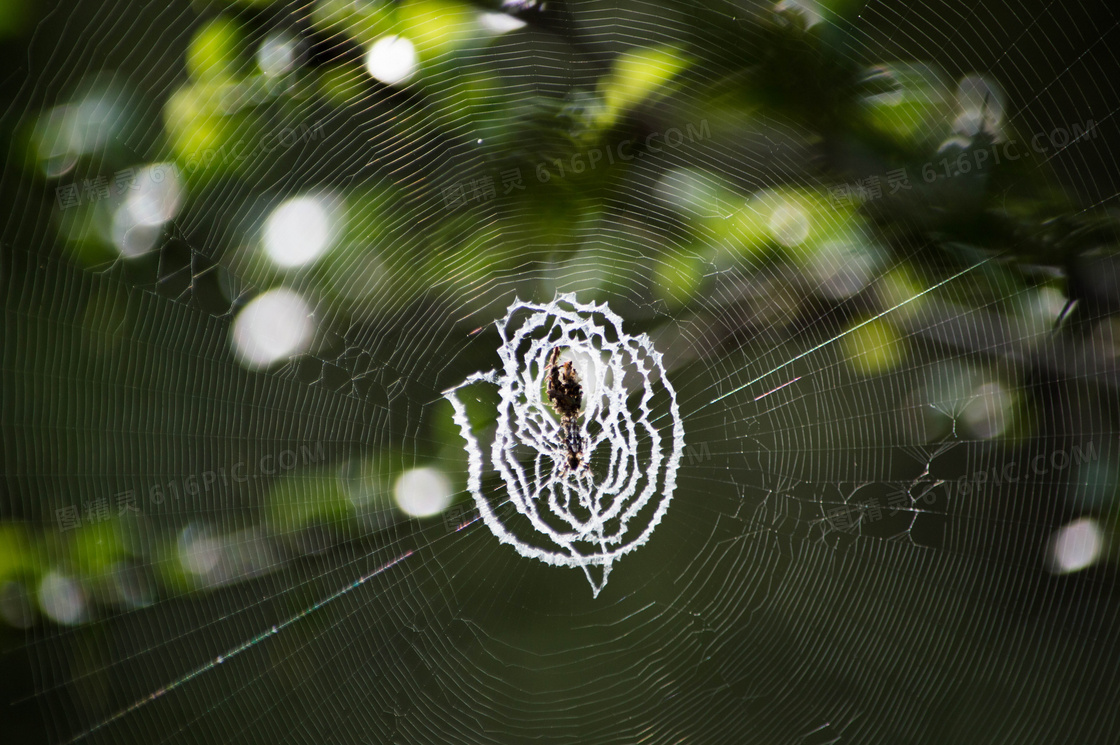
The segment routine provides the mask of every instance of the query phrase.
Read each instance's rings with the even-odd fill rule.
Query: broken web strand
[[[877,320],[890,315],[923,298],[1000,258],[1001,253],[995,253],[971,264],[924,289],[910,295],[891,306],[795,355],[785,357],[783,361],[715,398],[702,403],[690,412],[690,416],[698,414],[709,407],[729,399],[747,390],[752,386],[801,360],[829,347]],[[912,495],[915,484],[923,479],[919,475],[905,491],[911,502],[910,506],[902,508],[911,515],[909,523],[911,530],[919,515],[926,511]],[[806,375],[802,374],[779,383],[753,398],[755,402],[799,382]],[[824,499],[820,502],[822,511],[829,501],[838,506],[848,507],[854,504],[854,494],[870,482],[857,485],[848,495],[832,500]],[[925,459],[918,459],[925,465],[925,476],[930,471],[933,461],[956,443],[949,443],[948,447],[943,447]],[[783,492],[782,482],[786,482],[786,487],[791,487],[801,480],[785,476],[777,476],[778,486],[770,490],[771,495]],[[794,397],[767,408],[768,415],[793,403],[798,399]],[[827,526],[827,517],[813,518],[812,523],[823,528]],[[694,398],[704,394],[702,390],[694,394]]]
[[[363,585],[368,581],[390,570],[413,555],[413,551],[407,551],[372,571],[266,630],[210,660],[186,674],[165,685],[143,698],[101,720],[96,724],[66,740],[63,745],[70,745],[82,741],[154,701],[202,676],[306,618]]]
[[[865,320],[786,360],[763,373],[698,407],[693,413],[698,413],[706,408],[741,392],[769,376],[835,343],[868,325],[908,305],[998,258],[997,254],[977,262],[919,292],[912,295],[890,307],[875,314]],[[792,380],[781,384],[763,396],[788,386],[797,380]]]
[[[453,407],[453,416],[465,441],[468,454],[468,486],[484,522],[502,543],[510,544],[520,555],[553,565],[582,568],[596,598],[605,585],[615,560],[645,544],[666,512],[676,483],[676,472],[684,447],[684,435],[675,392],[666,377],[662,357],[645,334],[632,338],[623,331],[621,319],[604,304],[580,304],[573,294],[563,294],[547,306],[515,300],[499,324],[501,369],[472,374],[463,383],[445,392]],[[540,396],[546,357],[557,345],[589,356],[595,398],[586,408],[600,429],[594,437],[589,434],[587,418],[579,424],[588,457],[602,444],[609,443],[611,450],[606,477],[598,484],[588,468],[584,473],[565,472],[557,445],[546,442],[560,433]],[[494,513],[482,488],[483,448],[473,432],[466,409],[456,392],[461,388],[478,383],[498,385],[500,398],[495,438],[490,450],[490,465],[498,472],[517,512],[528,520],[536,539],[546,539],[548,549],[517,535]],[[668,392],[673,449],[665,455],[662,434],[651,419],[655,381]],[[643,388],[632,413],[626,383],[626,371],[637,370]],[[532,478],[516,458],[518,445],[535,449]],[[589,517],[582,521],[558,501],[560,491],[567,506],[573,492]],[[551,514],[574,529],[563,533],[552,527],[539,511],[543,500]],[[647,524],[636,529],[631,523],[660,495]],[[545,334],[531,342],[523,358],[517,354],[522,341],[544,328]],[[512,336],[506,334],[519,311],[531,313]],[[638,449],[649,447],[648,463],[641,469]],[[647,437],[645,444],[639,436],[639,427]],[[617,530],[607,527],[617,520]]]

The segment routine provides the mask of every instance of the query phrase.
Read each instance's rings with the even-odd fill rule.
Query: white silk
[[[484,522],[501,542],[513,546],[521,555],[554,565],[583,568],[596,597],[605,585],[614,561],[645,544],[667,510],[675,486],[676,474],[684,447],[684,433],[675,393],[665,374],[661,356],[645,333],[633,337],[623,331],[622,320],[604,304],[580,304],[572,294],[564,294],[548,305],[515,301],[498,326],[502,341],[498,369],[474,374],[445,394],[454,407],[454,417],[464,437],[469,457],[468,485]],[[567,350],[565,355],[578,360],[586,397],[579,427],[590,468],[569,469],[559,423],[543,394],[548,356],[556,346]],[[514,511],[500,513],[483,491],[484,452],[458,394],[463,387],[482,382],[499,387],[497,427],[488,465],[501,476]],[[654,416],[654,398],[662,388],[668,395],[668,416]]]

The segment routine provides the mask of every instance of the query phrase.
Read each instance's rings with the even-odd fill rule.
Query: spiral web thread
[[[573,294],[561,294],[548,306],[516,300],[499,323],[501,367],[474,374],[444,394],[454,406],[454,418],[464,437],[469,458],[468,486],[485,523],[500,541],[512,546],[523,556],[557,566],[578,567],[584,571],[596,597],[605,586],[614,562],[647,542],[669,506],[684,445],[684,432],[674,391],[665,374],[661,356],[645,333],[633,337],[622,330],[622,319],[604,304],[580,304]],[[570,468],[562,447],[563,433],[540,392],[545,388],[546,358],[557,347],[566,348],[573,357],[586,360],[585,386],[589,392],[578,433],[592,459],[599,450],[607,453],[605,469]],[[500,475],[516,515],[506,522],[483,492],[484,446],[474,432],[459,390],[480,381],[497,385],[500,397],[496,432],[490,451],[490,465]],[[668,433],[654,424],[653,401],[659,387],[668,394],[671,426]],[[633,404],[628,379],[638,381]],[[531,453],[527,465],[519,455],[525,449]],[[516,327],[513,323],[526,312],[531,314]]]

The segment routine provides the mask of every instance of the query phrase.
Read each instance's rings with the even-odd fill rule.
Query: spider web
[[[0,606],[15,684],[3,729],[46,742],[1110,742],[1117,725],[1116,531],[1118,311],[1114,249],[1116,12],[1099,3],[597,3],[129,3],[117,0],[28,11],[25,47],[6,49],[4,227]],[[494,537],[470,495],[462,423],[483,443],[495,435],[500,404],[485,392],[463,399],[458,425],[443,393],[477,371],[498,368],[499,321],[516,299],[545,305],[568,292],[581,303],[604,303],[660,354],[686,432],[672,500],[643,544],[612,567],[610,583],[593,594],[581,573],[528,559]],[[492,469],[478,487],[497,509],[512,500]]]
[[[502,368],[470,375],[461,385],[446,392],[469,453],[468,488],[485,523],[500,541],[514,546],[521,555],[550,564],[583,568],[596,598],[603,589],[615,560],[645,544],[669,507],[685,441],[674,389],[666,379],[661,357],[646,336],[632,337],[622,329],[622,320],[604,305],[580,304],[573,294],[564,294],[548,305],[514,302],[500,324]],[[458,389],[482,381],[500,386],[500,403],[489,463],[502,475],[507,501],[530,524],[517,532],[497,512],[481,485],[485,457]],[[555,397],[550,369],[572,366],[579,390],[578,404],[555,412],[571,418],[556,423],[544,401]],[[656,415],[651,404],[659,388],[668,395],[668,409]],[[523,466],[517,453],[519,447],[535,451],[531,470]],[[517,328],[510,328],[515,316],[530,313]],[[656,424],[663,418],[668,424],[663,433]]]

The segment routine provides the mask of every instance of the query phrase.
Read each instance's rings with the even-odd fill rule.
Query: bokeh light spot
[[[372,77],[388,85],[398,85],[407,81],[414,75],[417,65],[417,55],[413,44],[406,38],[394,35],[388,35],[377,40],[368,51],[365,60],[366,69]]]
[[[453,495],[451,482],[443,472],[431,467],[421,467],[406,471],[398,477],[394,486],[394,497],[399,508],[408,515],[415,517],[428,517],[438,514],[448,507]]]
[[[992,439],[1004,433],[1010,423],[1013,400],[1011,394],[998,382],[990,381],[977,388],[972,399],[965,405],[961,415],[963,421],[972,433],[984,439]]]
[[[315,325],[308,304],[300,294],[286,288],[277,288],[264,293],[247,304],[238,315],[233,325],[232,340],[234,350],[242,364],[251,369],[261,368],[303,352],[309,344],[314,333]]]
[[[40,608],[45,615],[57,623],[69,625],[82,622],[86,615],[86,597],[79,584],[71,578],[56,571],[51,571],[44,575],[39,585],[38,594]]]
[[[502,34],[521,29],[526,26],[526,22],[508,14],[502,13],[484,12],[479,15],[479,22],[482,28],[494,34]]]
[[[177,215],[183,204],[185,193],[178,169],[170,163],[156,163],[139,170],[132,181],[128,194],[114,213],[111,231],[111,241],[124,258],[132,258],[146,254],[155,247],[162,232],[162,226]]]
[[[273,210],[265,222],[263,240],[264,249],[269,258],[279,267],[290,268],[305,265],[317,259],[330,247],[335,231],[330,200],[321,197],[301,196],[287,200]]]
[[[295,65],[297,53],[297,41],[288,35],[283,33],[269,35],[263,40],[258,48],[256,56],[257,64],[263,74],[269,77],[279,77],[291,71]]]
[[[1095,563],[1100,556],[1103,546],[1103,534],[1096,521],[1089,518],[1083,518],[1072,522],[1062,527],[1052,536],[1050,544],[1050,554],[1051,570],[1055,573],[1069,573],[1084,569]]]

